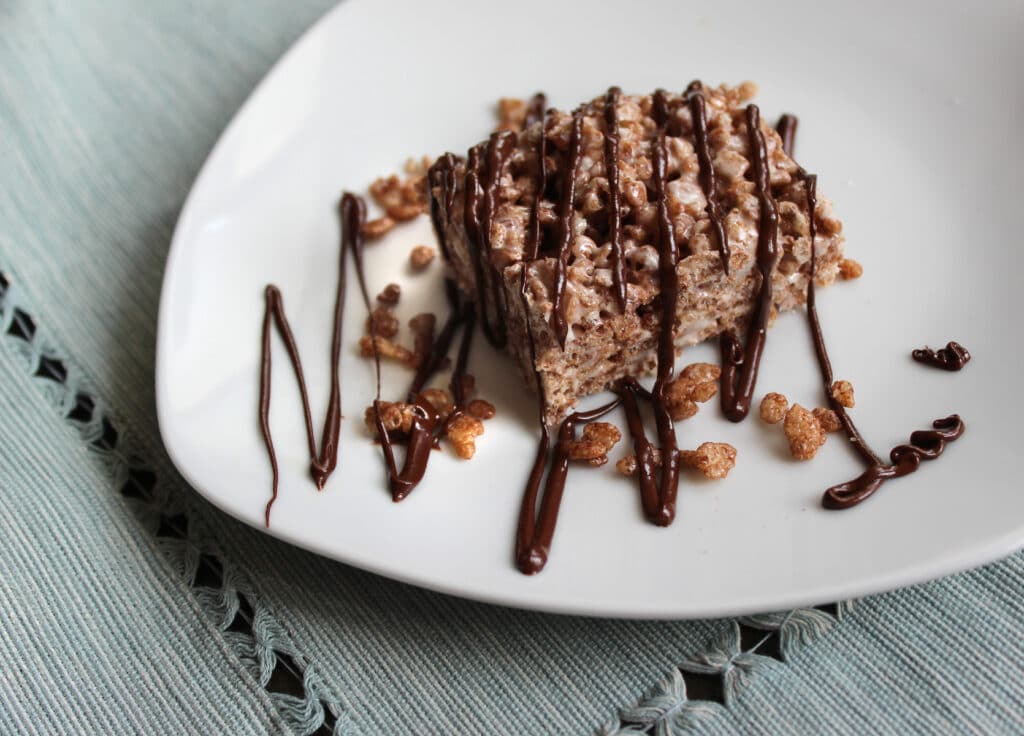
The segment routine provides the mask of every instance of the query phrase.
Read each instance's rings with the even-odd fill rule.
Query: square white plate
[[[511,562],[517,510],[535,446],[534,403],[510,363],[477,339],[471,365],[481,393],[499,408],[470,463],[435,452],[426,480],[404,503],[391,503],[379,454],[363,428],[362,412],[373,396],[372,364],[356,355],[365,313],[350,284],[342,361],[344,421],[338,470],[320,494],[309,480],[300,405],[284,352],[276,339],[272,422],[282,470],[281,493],[268,532],[316,552],[395,578],[453,594],[527,608],[608,616],[687,617],[733,614],[827,602],[913,583],[992,560],[1024,543],[1024,495],[1019,483],[1021,226],[1020,175],[1024,162],[1021,26],[1024,7],[1018,3],[821,3],[563,2],[481,3],[347,0],[309,31],[275,67],[232,122],[206,163],[182,212],[169,257],[160,312],[156,385],[160,422],[167,449],[184,476],[220,509],[260,529],[271,475],[257,421],[262,290],[268,281],[279,285],[301,349],[318,426],[326,406],[329,338],[338,248],[337,199],[342,188],[359,190],[412,155],[464,150],[491,130],[495,98],[546,91],[552,104],[567,109],[616,83],[631,92],[683,88],[694,77],[713,83],[755,80],[766,119],[788,110],[801,116],[797,154],[844,221],[848,253],[866,267],[863,279],[822,290],[818,301],[837,376],[856,386],[854,417],[871,443],[885,451],[935,419],[959,411],[967,434],[914,475],[890,483],[866,503],[842,513],[820,508],[822,489],[857,475],[860,467],[836,434],[810,464],[789,460],[781,430],[751,418],[737,426],[722,419],[714,401],[677,428],[682,447],[720,439],[738,447],[738,465],[727,480],[712,483],[683,478],[675,524],[661,529],[644,522],[634,485],[615,474],[614,467],[572,469],[548,568],[535,578],[520,575]],[[392,279],[403,285],[402,318],[428,307],[442,314],[440,263],[416,277],[404,265],[413,244],[435,242],[426,216],[368,250],[368,276],[374,293]],[[787,314],[771,330],[756,397],[776,390],[809,407],[822,402],[804,315]],[[909,360],[910,349],[960,339],[975,357],[959,375],[928,369]],[[385,372],[385,399],[403,392],[409,374],[397,368]],[[682,361],[715,359],[703,345]]]

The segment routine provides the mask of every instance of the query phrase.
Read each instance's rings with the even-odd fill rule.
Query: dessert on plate
[[[606,389],[622,378],[648,375],[655,371],[663,298],[659,259],[662,241],[672,242],[674,275],[673,352],[724,333],[742,335],[757,316],[762,277],[757,255],[763,214],[754,173],[762,153],[777,230],[769,273],[767,319],[805,303],[810,267],[809,213],[805,180],[777,132],[757,115],[753,127],[746,103],[754,85],[710,88],[697,83],[682,93],[627,95],[614,89],[569,113],[553,110],[529,115],[521,131],[499,131],[461,157],[442,156],[429,175],[432,212],[443,253],[460,288],[475,303],[487,338],[512,352],[529,384],[544,396],[548,423],[565,416],[580,397]],[[819,198],[816,210],[818,285],[834,281],[843,252],[842,228],[827,200]]]
[[[332,348],[331,392],[321,440],[317,446],[299,353],[278,290],[268,285],[262,336],[260,422],[274,477],[265,522],[278,491],[278,470],[270,428],[271,331],[280,332],[301,390],[312,476],[321,489],[337,463],[341,406],[340,354],[348,256],[351,252],[367,322],[358,349],[375,363],[377,394],[363,416],[368,430],[381,446],[393,501],[402,501],[422,481],[432,452],[445,438],[459,457],[468,460],[496,407],[473,394],[474,379],[467,371],[476,323],[493,346],[509,350],[538,399],[539,440],[532,465],[526,467],[515,541],[515,564],[524,574],[538,573],[547,562],[570,465],[605,466],[611,449],[627,436],[633,452],[617,460],[615,469],[636,481],[643,516],[660,527],[672,524],[681,474],[689,468],[709,479],[723,479],[736,464],[737,450],[724,442],[704,442],[691,451],[678,445],[674,424],[697,413],[697,404],[718,396],[723,414],[736,423],[749,415],[768,328],[779,312],[805,306],[826,405],[809,410],[772,391],[763,396],[758,410],[763,422],[782,426],[795,459],[811,460],[831,432],[843,432],[865,468],[860,476],[824,491],[823,507],[845,509],[870,497],[885,481],[915,472],[922,461],[936,459],[965,429],[957,414],[936,421],[882,458],[864,440],[847,410],[854,406],[853,384],[834,378],[816,309],[816,287],[861,275],[860,265],[843,257],[842,227],[828,200],[817,196],[817,177],[803,169],[792,156],[797,119],[785,114],[775,129],[762,120],[750,83],[712,88],[695,81],[682,91],[629,95],[615,87],[568,113],[548,108],[540,93],[527,104],[504,101],[502,126],[462,157],[448,152],[431,164],[412,162],[408,179],[379,179],[369,190],[386,215],[368,222],[365,201],[347,192],[341,200],[342,234]],[[364,271],[365,244],[428,209],[448,273],[445,288],[450,313],[442,323],[432,314],[418,314],[407,323],[415,338],[412,350],[397,343],[399,286],[391,283],[372,302]],[[398,360],[414,370],[401,401],[382,401],[381,359]],[[960,370],[971,354],[952,341],[943,350],[914,350],[914,359],[948,370]],[[717,336],[720,364],[694,363],[676,371],[676,360],[686,347]],[[435,257],[432,247],[419,244],[410,253],[409,267],[423,273]],[[574,410],[580,398],[608,389],[612,399],[586,411]],[[451,365],[447,389],[431,385]],[[648,438],[644,414],[654,415],[654,436]],[[618,410],[624,418],[623,430],[608,420]]]

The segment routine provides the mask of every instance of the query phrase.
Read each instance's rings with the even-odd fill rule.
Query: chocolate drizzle
[[[798,126],[798,117],[788,113],[781,116],[777,124],[776,129],[780,136],[782,143],[784,152],[792,158],[793,154],[796,133]]]
[[[827,402],[838,417],[851,445],[866,464],[866,470],[854,479],[828,488],[823,494],[822,504],[826,509],[838,510],[850,508],[872,496],[887,479],[905,476],[916,471],[922,460],[932,460],[941,455],[947,443],[955,440],[963,434],[965,426],[960,417],[955,414],[932,422],[933,429],[912,432],[909,443],[893,448],[890,453],[890,463],[885,463],[868,445],[845,409],[831,392],[834,376],[817,313],[815,280],[816,272],[816,175],[808,174],[801,168],[798,173],[805,183],[809,217],[809,232],[811,251],[807,293],[807,316]],[[796,118],[792,116],[783,116],[790,131],[788,145],[792,149]]]
[[[760,205],[757,262],[761,282],[754,311],[750,318],[745,348],[741,347],[737,337],[731,332],[721,333],[720,345],[722,367],[721,382],[721,406],[727,418],[738,423],[748,414],[766,338],[767,325],[773,302],[772,276],[779,257],[777,242],[778,216],[776,205],[769,188],[770,175],[765,140],[760,127],[759,109],[754,104],[746,107],[746,119],[749,145],[754,166],[754,180]]]
[[[576,179],[582,158],[583,132],[583,108],[574,111],[569,156],[563,179],[558,218],[560,238],[560,244],[555,266],[554,283],[554,295],[552,309],[552,326],[562,348],[565,348],[568,330],[563,301],[566,287],[568,262],[571,250],[572,236],[572,222],[575,204]]]
[[[516,535],[515,558],[517,568],[525,574],[537,574],[546,564],[568,473],[569,451],[578,424],[594,421],[622,405],[626,411],[628,425],[638,461],[638,475],[642,507],[648,520],[660,526],[670,525],[674,519],[680,468],[680,461],[673,421],[663,397],[674,370],[674,334],[675,312],[678,298],[677,249],[667,202],[666,179],[666,140],[669,112],[665,91],[655,93],[654,106],[658,131],[654,147],[653,182],[658,211],[659,275],[662,311],[659,330],[657,376],[652,392],[646,392],[634,379],[626,379],[616,388],[617,398],[591,411],[573,413],[560,424],[555,450],[538,509],[537,499],[549,458],[550,435],[544,419],[545,401],[539,373],[535,375],[541,391],[539,406],[540,434],[536,456],[528,478],[521,505]],[[564,286],[564,266],[570,238],[568,227],[573,213],[571,184],[563,188],[560,212],[562,240],[559,263],[563,265],[560,282],[556,274],[557,294]],[[660,485],[654,451],[646,436],[636,397],[650,401],[654,412],[662,455]],[[579,109],[575,114],[567,175],[570,183],[579,164],[582,115]],[[525,267],[524,263],[521,293],[526,314]],[[535,361],[535,341],[528,325],[531,356]],[[614,99],[618,92],[612,87],[606,102]],[[540,168],[540,185],[544,184],[544,169]]]
[[[559,509],[565,486],[569,463],[569,448],[574,439],[577,424],[591,422],[607,414],[619,405],[621,399],[616,399],[588,412],[574,412],[561,423],[558,433],[554,456],[547,478],[539,510],[537,508],[537,497],[547,460],[549,439],[546,427],[542,424],[542,436],[521,504],[516,536],[515,557],[517,568],[524,574],[531,575],[540,572],[546,564],[557,521]]]
[[[310,472],[318,490],[322,490],[336,467],[340,441],[341,402],[339,369],[346,282],[346,265],[348,242],[343,236],[340,249],[338,277],[332,328],[330,390],[328,405],[323,427],[319,453],[317,449],[311,414],[310,401],[302,367],[299,350],[286,315],[281,294],[276,286],[268,284],[265,289],[265,308],[261,339],[261,361],[259,411],[261,430],[272,471],[272,492],[264,513],[265,526],[269,527],[271,510],[278,497],[279,483],[279,469],[269,421],[271,390],[272,359],[270,342],[272,329],[275,324],[284,342],[296,376],[302,402],[310,461]]]
[[[913,350],[911,355],[915,361],[948,371],[959,371],[972,359],[969,351],[956,341],[949,341],[945,347],[936,351],[927,347]]]
[[[627,302],[627,293],[623,251],[621,239],[622,221],[620,186],[620,173],[618,159],[619,136],[618,131],[618,106],[622,90],[613,86],[607,92],[604,105],[605,129],[605,167],[609,190],[608,210],[610,217],[610,234],[611,260],[614,291],[620,309],[625,313]]]
[[[651,392],[651,401],[663,458],[663,464],[659,494],[660,508],[653,521],[661,525],[668,525],[674,517],[674,508],[679,478],[679,459],[674,424],[664,397],[673,376],[675,355],[674,334],[679,285],[677,266],[678,252],[668,204],[666,176],[667,153],[666,138],[669,115],[667,99],[663,90],[657,90],[654,96],[654,116],[658,129],[653,158],[653,187],[657,203],[659,228],[658,237],[661,317],[659,325],[657,370],[655,382]]]
[[[474,267],[478,299],[483,331],[489,342],[497,348],[503,348],[507,342],[507,332],[499,301],[501,292],[500,277],[489,261],[490,239],[490,228],[494,205],[494,190],[500,178],[500,170],[514,140],[514,134],[508,132],[494,133],[486,147],[486,162],[483,157],[483,146],[476,146],[470,150],[467,163],[464,222]]]
[[[437,433],[445,428],[434,407],[419,394],[422,388],[440,367],[459,326],[464,324],[465,330],[452,382],[459,385],[455,410],[460,413],[465,400],[461,387],[470,348],[472,329],[475,321],[472,309],[462,304],[456,285],[449,282],[445,287],[452,313],[414,377],[408,392],[408,402],[412,404],[412,423],[403,464],[399,470],[395,455],[394,441],[384,423],[381,412],[381,365],[373,320],[369,321],[376,377],[376,394],[373,404],[375,425],[382,449],[393,501],[400,502],[412,492],[424,476],[431,451],[437,442]],[[342,199],[343,252],[348,249],[352,251],[363,303],[369,314],[371,308],[363,264],[363,231],[366,215],[365,204],[361,198],[345,192]]]
[[[544,118],[546,110],[546,96],[541,92],[537,92],[531,99],[527,109],[527,113],[525,119],[524,127],[529,127]]]
[[[725,274],[729,274],[730,249],[717,192],[717,179],[710,151],[710,146],[707,129],[706,103],[701,82],[697,79],[687,87],[686,95],[691,114],[695,148],[700,168],[700,181],[706,200],[706,210],[715,232],[721,263]]]

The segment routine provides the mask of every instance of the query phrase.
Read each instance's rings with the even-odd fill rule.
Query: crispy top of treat
[[[489,259],[499,270],[528,261],[528,290],[534,308],[549,315],[555,296],[556,260],[566,236],[569,242],[563,310],[568,325],[586,330],[610,311],[618,311],[613,258],[607,135],[610,120],[616,120],[619,206],[619,238],[628,311],[651,302],[659,291],[657,233],[653,155],[658,131],[652,95],[615,94],[599,96],[570,113],[553,110],[519,130],[506,130],[471,150],[468,166],[471,171],[475,158],[487,179],[495,175],[487,167],[496,160],[499,168],[482,239]],[[758,234],[759,205],[750,173],[752,167],[744,105],[757,90],[751,82],[734,87],[693,85],[686,92],[664,94],[668,107],[665,172],[668,211],[682,259],[719,257],[719,243],[702,184],[690,99],[695,92],[703,95],[708,149],[716,177],[716,198],[730,250],[730,273],[742,279],[754,264]],[[790,255],[798,248],[809,251],[806,191],[796,163],[786,155],[777,132],[761,121],[768,154],[771,192],[779,209],[780,272],[793,275],[807,258]],[[842,230],[827,200],[820,200],[817,208],[819,249]],[[564,191],[571,184],[574,192],[567,236],[559,218]],[[456,168],[457,200],[465,207],[467,162],[459,161]],[[613,115],[607,109],[615,99]]]

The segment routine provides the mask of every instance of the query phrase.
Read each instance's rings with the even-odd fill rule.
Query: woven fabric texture
[[[180,480],[161,449],[155,416],[152,373],[159,285],[174,221],[202,161],[237,107],[286,46],[332,4],[325,0],[148,3],[141,0],[10,0],[0,10],[0,733],[586,734],[1024,732],[1024,556],[916,588],[851,603],[731,620],[684,622],[630,622],[541,615],[470,603],[402,585],[296,550],[216,513]]]

